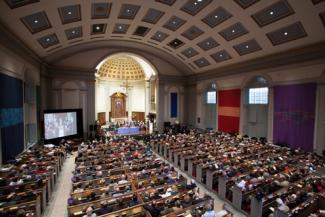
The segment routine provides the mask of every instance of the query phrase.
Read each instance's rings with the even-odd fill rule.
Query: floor
[[[43,216],[46,217],[66,217],[68,216],[67,209],[67,200],[70,194],[71,189],[72,185],[71,179],[72,177],[72,172],[74,171],[75,167],[75,158],[76,154],[73,155],[68,157],[67,158],[63,165],[62,171],[60,172],[57,184],[51,198],[46,210]]]
[[[69,196],[71,190],[72,182],[71,184],[72,173],[75,168],[75,163],[74,161],[76,154],[74,154],[66,159],[64,163],[63,168],[59,176],[58,182],[54,191],[52,197],[46,210],[43,216],[46,217],[67,217],[67,200]],[[234,213],[234,217],[244,217],[245,215],[235,210],[232,206],[221,199],[214,193],[213,193],[207,189],[201,184],[195,181],[200,190],[200,194],[206,194],[210,196],[214,199],[214,205],[215,211],[221,211],[223,204],[226,204],[227,209]],[[177,168],[175,168],[177,171],[189,180],[193,179],[182,171]],[[171,163],[164,159],[167,163],[171,164]]]

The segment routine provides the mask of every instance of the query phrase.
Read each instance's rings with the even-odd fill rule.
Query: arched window
[[[268,100],[269,90],[267,82],[263,77],[258,76],[251,81],[248,86],[248,104],[268,104],[269,102]]]

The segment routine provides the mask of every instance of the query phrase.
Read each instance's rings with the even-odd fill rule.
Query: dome
[[[108,58],[100,67],[97,72],[98,76],[103,79],[116,80],[144,80],[145,78],[145,74],[141,66],[136,60],[129,56],[113,56],[115,57]]]

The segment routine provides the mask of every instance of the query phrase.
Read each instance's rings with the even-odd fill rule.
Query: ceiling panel
[[[175,31],[179,28],[186,23],[186,21],[178,17],[174,16],[172,17],[165,23],[163,27],[164,27],[170,30]]]
[[[103,23],[99,24],[93,24],[91,28],[91,34],[103,34],[105,33],[107,24]]]
[[[211,37],[208,38],[202,41],[197,44],[202,50],[206,51],[218,46],[219,46],[219,42],[218,44],[217,41],[216,41]]]
[[[205,67],[210,65],[210,62],[205,58],[201,58],[196,60],[195,59],[194,63],[196,66],[200,68]]]
[[[68,40],[71,40],[77,38],[81,38],[83,36],[82,31],[82,26],[80,26],[78,27],[70,28],[65,30],[65,33]]]
[[[165,12],[151,8],[150,8],[145,15],[142,20],[142,21],[154,24],[156,24],[165,13]]]
[[[43,48],[45,49],[53,46],[59,44],[59,41],[55,33],[49,35],[47,35],[38,39],[38,41]]]
[[[249,7],[259,1],[260,0],[235,0],[235,2],[236,2],[244,9],[248,8]]]
[[[199,54],[200,53],[193,48],[191,47],[189,48],[188,48],[182,51],[182,54],[188,58],[190,58]]]
[[[27,28],[32,34],[45,30],[51,28],[51,25],[49,21],[45,12],[43,10],[42,12],[38,12],[21,18],[21,20]]]
[[[268,35],[267,36],[272,43],[273,45],[277,45],[281,44],[294,40],[308,36],[304,28],[300,22],[297,22],[279,29],[271,32],[266,34]]]
[[[161,42],[165,40],[169,35],[166,33],[159,31],[158,31],[150,38],[156,41]]]
[[[203,18],[202,21],[204,22],[212,28],[220,24],[228,19],[232,17],[232,16],[227,10],[222,7],[219,7],[213,11]]]
[[[281,0],[263,9],[252,15],[252,16],[259,26],[264,26],[274,22],[283,18],[291,15],[294,14],[294,10],[292,8],[286,0]]]
[[[218,63],[221,62],[231,59],[231,57],[226,50],[223,50],[219,51],[210,55],[215,61],[216,62]]]
[[[134,32],[133,35],[141,36],[144,37],[150,30],[150,28],[142,26],[138,26]]]
[[[169,46],[175,49],[176,49],[184,45],[184,42],[176,38],[176,39],[173,40],[168,43]]]
[[[70,6],[66,6],[58,8],[59,13],[62,23],[65,24],[75,22],[77,22],[81,20],[81,14],[80,5],[68,5]]]
[[[139,5],[127,4],[123,4],[121,7],[118,18],[123,19],[134,19],[136,15],[140,8],[140,6]]]
[[[198,13],[209,4],[210,4],[212,0],[188,0],[183,6],[181,9],[186,12],[194,16],[195,15]]]
[[[99,3],[93,3],[92,6],[92,14],[91,12],[92,19],[100,19],[109,18],[109,16],[112,4],[110,3],[101,2]]]
[[[130,25],[129,24],[117,23],[114,25],[113,33],[118,34],[125,34],[128,30]]]
[[[176,0],[156,0],[156,2],[158,2],[171,6],[175,3]]]
[[[221,31],[219,33],[225,40],[230,41],[234,39],[239,37],[248,33],[248,30],[239,22],[232,25]]]
[[[24,6],[30,4],[36,3],[40,1],[41,0],[5,0],[5,1],[11,9],[13,9]]]
[[[249,54],[263,49],[261,47],[254,38],[250,40],[246,41],[232,47],[237,51],[238,54],[242,56],[243,55]]]
[[[325,0],[312,0],[313,4],[315,4],[315,5],[320,3],[325,2]]]
[[[192,40],[198,37],[204,33],[202,30],[195,26],[191,26],[191,27],[186,30],[186,31],[182,33],[182,37],[183,36],[188,39],[191,40]]]

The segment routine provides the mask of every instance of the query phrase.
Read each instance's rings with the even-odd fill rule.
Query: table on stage
[[[117,134],[120,135],[135,135],[140,134],[140,130],[139,127],[121,127],[117,129]]]

